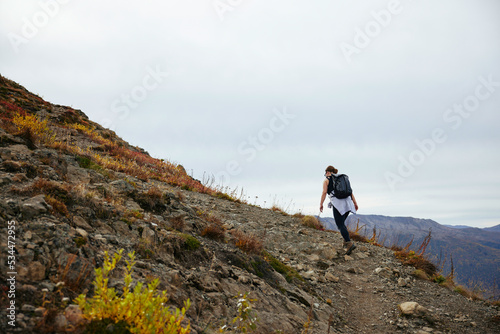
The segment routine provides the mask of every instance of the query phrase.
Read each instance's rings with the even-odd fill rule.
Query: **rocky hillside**
[[[238,315],[242,300],[238,295],[248,293],[251,306],[249,321],[255,320],[257,333],[499,333],[500,317],[498,306],[464,296],[443,285],[432,282],[426,272],[403,264],[391,250],[369,243],[360,243],[351,256],[344,255],[340,234],[314,228],[313,217],[292,216],[242,203],[229,195],[207,188],[187,175],[182,167],[153,159],[144,151],[128,144],[113,133],[92,122],[80,111],[48,103],[11,81],[0,76],[0,219],[2,259],[0,271],[2,290],[0,327],[2,332],[33,333],[97,332],[89,327],[74,299],[80,294],[94,296],[94,268],[103,266],[105,252],[114,253],[123,248],[125,254],[135,250],[137,261],[132,274],[133,285],[159,279],[159,289],[167,290],[170,306],[180,308],[188,298],[191,302],[184,325],[190,324],[192,333],[216,333]],[[112,273],[108,285],[122,291],[126,284],[124,263],[120,262]],[[108,323],[102,333],[118,332],[118,324]]]
[[[378,215],[351,215],[346,222],[353,227],[358,224],[363,227],[360,233],[370,237],[373,233],[373,228],[377,230],[378,240],[386,246],[399,245],[403,246],[414,240],[410,248],[416,251],[431,229],[432,238],[426,250],[427,257],[442,268],[444,275],[450,274],[451,269],[451,257],[453,261],[455,281],[472,289],[479,287],[484,290],[483,294],[487,297],[499,297],[500,289],[500,233],[495,231],[495,227],[488,229],[470,228],[452,228],[441,225],[432,220],[407,217],[390,217]],[[330,229],[337,230],[333,218],[324,218],[325,223]]]

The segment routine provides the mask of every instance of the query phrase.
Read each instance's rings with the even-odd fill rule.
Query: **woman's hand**
[[[322,214],[323,210],[323,204],[321,204],[320,207],[320,211]]]

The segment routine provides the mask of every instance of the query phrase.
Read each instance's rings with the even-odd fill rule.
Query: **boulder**
[[[398,306],[400,310],[403,315],[414,316],[420,316],[424,315],[429,312],[428,311],[428,310],[416,302],[405,302],[398,305]]]
[[[380,276],[387,278],[392,278],[393,274],[391,269],[387,267],[381,268],[383,267],[379,267],[375,269],[374,272]]]
[[[25,201],[21,205],[21,213],[25,219],[30,219],[38,215],[46,213],[53,208],[50,205],[46,203],[44,195],[37,195]]]

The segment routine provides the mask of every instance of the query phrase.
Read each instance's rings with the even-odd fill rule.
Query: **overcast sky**
[[[500,224],[500,1],[492,0],[311,1],[201,0],[98,1],[56,0],[0,0],[0,72],[50,102],[79,108],[93,120],[116,131],[120,137],[147,150],[153,156],[181,164],[197,178],[214,174],[218,184],[244,190],[249,202],[267,206],[277,204],[292,213],[318,214],[324,168],[331,164],[349,176],[360,207],[359,213],[426,218],[445,224],[484,227]],[[329,210],[322,216],[333,216]]]

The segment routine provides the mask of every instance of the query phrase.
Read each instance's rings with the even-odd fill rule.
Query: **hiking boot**
[[[345,248],[347,248],[346,255],[350,255],[352,252],[356,247],[357,246],[353,243],[355,242],[350,241],[349,243],[348,241],[348,247]]]

